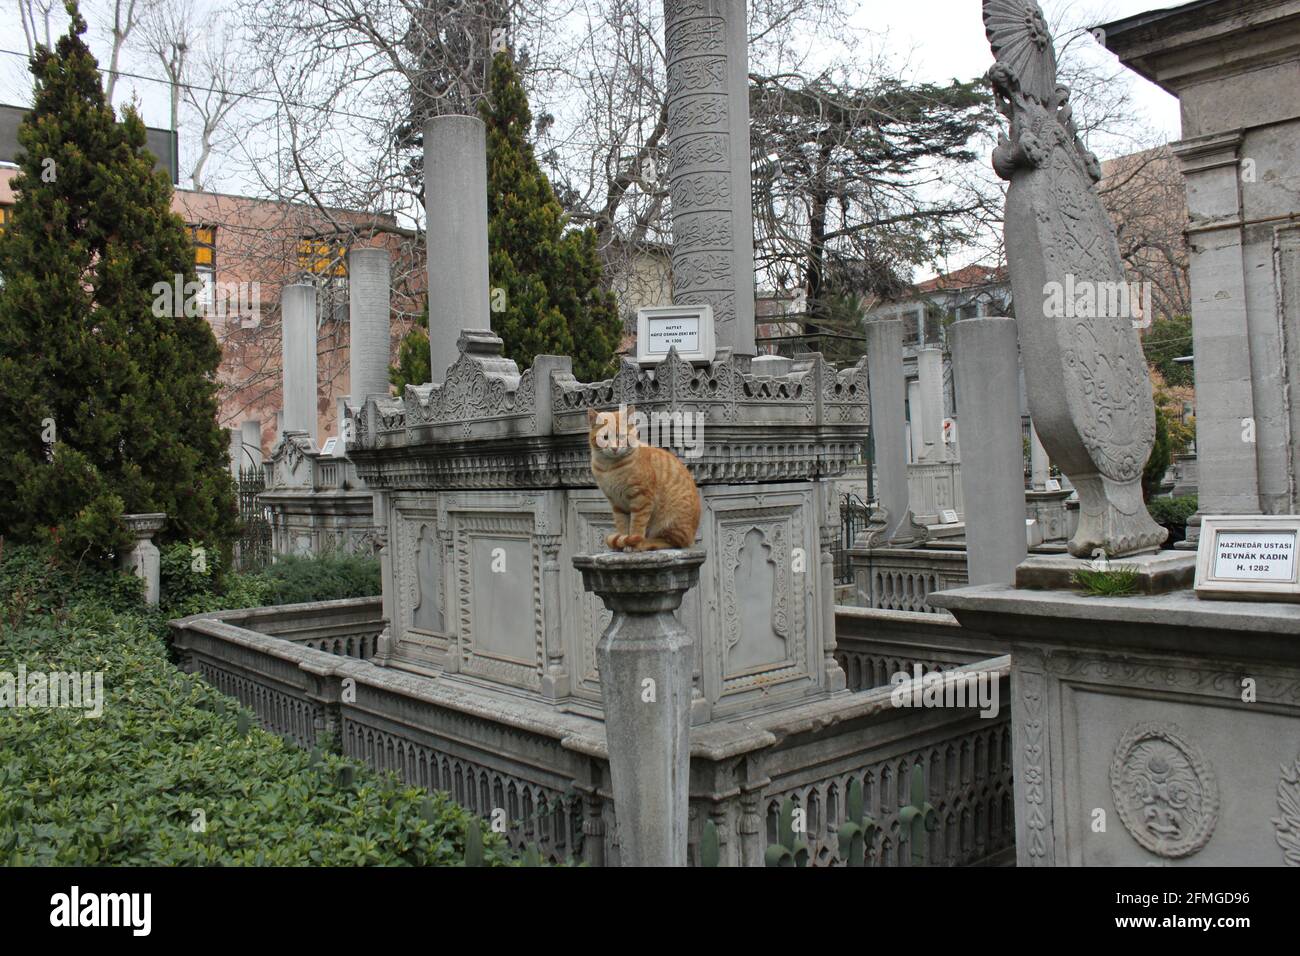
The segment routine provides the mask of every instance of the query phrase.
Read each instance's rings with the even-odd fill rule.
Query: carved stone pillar
[[[372,505],[375,524],[375,537],[380,562],[382,591],[382,609],[384,624],[377,642],[375,655],[372,662],[379,666],[387,666],[394,650],[393,624],[395,608],[396,583],[393,572],[388,519],[388,493],[376,491],[372,493]]]
[[[447,596],[457,594],[457,584],[455,576],[455,560],[453,536],[451,530],[439,525],[437,533],[441,550],[440,572],[443,576],[441,594],[444,629],[448,635],[447,645],[445,650],[444,671],[448,673],[458,673],[460,669],[461,655],[459,641],[459,626],[453,623],[456,619],[448,607]]]
[[[834,655],[837,646],[835,633],[834,576],[834,561],[833,550],[838,531],[834,483],[828,479],[817,482],[820,550],[819,569],[816,588],[821,611],[824,658],[823,668],[826,689],[832,693],[844,690],[846,686],[846,676]]]
[[[152,542],[153,535],[164,526],[167,517],[165,513],[149,513],[145,514],[126,514],[122,516],[123,522],[135,538],[134,545],[120,556],[119,563],[122,568],[128,569],[144,581],[144,596],[147,604],[158,605],[160,597],[160,551]]]
[[[599,595],[613,615],[597,649],[609,757],[618,825],[621,864],[628,866],[686,866],[687,860],[690,755],[689,728],[693,639],[673,616],[687,590],[697,585],[704,552],[675,550],[573,556],[573,565],[582,573],[585,588]]]

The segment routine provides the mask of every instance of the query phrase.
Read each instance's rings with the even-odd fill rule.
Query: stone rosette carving
[[[1116,238],[1095,186],[1100,177],[1100,163],[1083,146],[1073,123],[1068,88],[1057,83],[1052,37],[1036,0],[984,0],[984,21],[996,62],[989,74],[999,108],[1009,123],[1009,132],[1001,137],[991,160],[996,173],[1010,183],[1005,212],[1006,246],[1030,410],[1045,448],[1079,491],[1080,524],[1067,549],[1077,557],[1092,557],[1098,548],[1113,557],[1156,550],[1168,534],[1146,512],[1141,492],[1141,475],[1154,442],[1155,421],[1150,382],[1132,314],[1122,304],[1131,297],[1108,293],[1128,286]],[[1053,290],[1092,290],[1096,308],[1047,308]]]
[[[1160,857],[1175,859],[1194,854],[1207,844],[1217,824],[1219,808],[1219,793],[1216,775],[1201,751],[1177,725],[1160,722],[1144,722],[1136,725],[1122,735],[1115,747],[1110,768],[1110,781],[1115,807],[1126,829],[1143,848]]]
[[[1277,841],[1283,852],[1286,866],[1300,867],[1300,756],[1297,757],[1291,766],[1283,765],[1277,789],[1277,799],[1279,810],[1279,816],[1271,821],[1274,827]]]

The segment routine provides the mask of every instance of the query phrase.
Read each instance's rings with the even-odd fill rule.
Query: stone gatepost
[[[966,517],[969,584],[1009,584],[1014,580],[1016,567],[1027,555],[1025,523],[1026,508],[1023,484],[1023,448],[1021,438],[1015,320],[1008,318],[980,318],[958,321],[950,328],[956,384],[962,400],[965,442],[962,478]]]
[[[705,554],[699,551],[667,550],[573,556],[573,565],[581,572],[585,589],[597,593],[613,616],[596,648],[622,864],[626,866],[686,866],[687,845],[690,750],[689,730],[694,650],[692,638],[674,616],[686,592],[696,585]]]
[[[145,513],[141,514],[123,514],[122,519],[128,530],[135,538],[135,543],[118,558],[120,567],[130,570],[145,582],[145,600],[148,605],[158,605],[160,597],[160,551],[152,542],[153,535],[164,526],[167,517],[166,513]]]

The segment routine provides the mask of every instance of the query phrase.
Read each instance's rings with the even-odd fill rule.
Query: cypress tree
[[[613,294],[601,288],[602,269],[593,229],[569,229],[566,216],[527,139],[533,123],[525,92],[508,53],[501,52],[493,58],[489,96],[479,106],[487,131],[489,259],[493,331],[504,340],[505,355],[526,369],[538,354],[571,355],[575,377],[586,382],[600,379],[612,373],[623,327]],[[421,344],[427,352],[427,336],[414,328],[403,341],[402,348],[412,359]],[[420,369],[410,361],[400,363],[391,378],[399,387],[412,381],[407,375]]]
[[[19,127],[19,172],[12,183],[17,198],[0,244],[0,439],[8,464],[0,470],[0,532],[20,541],[55,540],[66,556],[105,561],[129,540],[119,518],[123,512],[167,512],[168,522],[158,540],[200,539],[223,547],[233,538],[237,515],[226,461],[227,439],[217,424],[217,381],[221,350],[195,299],[173,301],[176,284],[197,283],[193,250],[184,221],[171,212],[172,186],[147,149],[144,122],[128,106],[119,124],[103,93],[97,63],[81,38],[87,27],[74,2],[67,3],[72,25],[53,50],[39,46],[29,66],[35,78],[34,105]]]

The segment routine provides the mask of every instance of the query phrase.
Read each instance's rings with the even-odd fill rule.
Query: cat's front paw
[[[639,534],[630,534],[623,537],[622,548],[626,550],[640,550],[645,540],[644,536]]]
[[[606,545],[612,550],[619,551],[624,547],[624,539],[628,536],[615,532],[606,536],[605,541]]]

